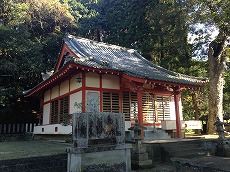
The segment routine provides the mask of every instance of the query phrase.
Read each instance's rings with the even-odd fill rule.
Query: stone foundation
[[[118,172],[127,172],[131,171],[131,163],[130,156],[131,145],[127,144],[122,144],[124,145],[114,145],[97,147],[79,148],[74,147],[68,148],[67,147],[68,157],[67,168],[67,172],[99,172],[103,171]]]

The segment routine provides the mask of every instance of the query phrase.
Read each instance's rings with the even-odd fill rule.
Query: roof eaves
[[[63,75],[63,71],[65,74],[65,71],[69,70],[70,66],[69,67],[70,62],[69,62],[59,70],[51,75],[50,77],[45,80],[41,82],[37,85],[31,89],[24,91],[23,90],[23,95],[26,97],[30,96],[34,94],[38,91],[51,83],[55,80],[59,78]]]

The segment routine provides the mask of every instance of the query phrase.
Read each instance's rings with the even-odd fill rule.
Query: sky
[[[208,47],[209,43],[215,39],[219,32],[219,31],[216,27],[212,26],[206,26],[202,24],[196,24],[191,27],[191,31],[188,35],[188,42],[192,44],[197,44],[201,43],[200,46],[195,48],[196,49],[193,54],[193,58],[197,59],[198,60],[207,60]]]

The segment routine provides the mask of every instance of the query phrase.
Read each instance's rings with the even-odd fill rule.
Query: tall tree
[[[228,70],[225,75],[225,79],[224,92],[224,97],[223,104],[224,114],[226,117],[230,117],[230,93],[229,95],[230,91],[230,83],[229,85],[230,81],[230,70]],[[230,55],[228,51],[229,57]]]
[[[188,38],[189,26],[186,21],[188,14],[183,1],[167,0],[169,1],[152,1],[148,9],[147,17],[149,26],[151,30],[150,34],[151,36],[149,43],[152,49],[151,56],[155,63],[159,64],[164,67],[168,69],[172,70],[176,72],[181,72],[186,74],[190,74],[189,67],[191,63],[191,59],[192,47],[188,42]]]
[[[25,106],[29,102],[25,101],[24,109],[19,109],[15,110],[16,107],[15,104],[22,100],[22,92],[36,85],[40,79],[40,73],[44,67],[44,63],[42,61],[42,56],[41,52],[42,48],[36,41],[30,39],[30,34],[23,29],[16,29],[0,24],[0,78],[0,111],[1,119],[18,119],[17,115],[22,117],[21,119],[25,119],[27,117],[20,115],[23,111],[27,111],[28,116],[32,115],[32,110],[36,106]],[[7,118],[2,118],[2,115],[6,117]],[[26,113],[23,114],[26,115]]]
[[[41,81],[41,73],[49,67],[50,69],[54,67],[53,61],[56,61],[62,39],[65,32],[69,30],[70,27],[75,27],[73,17],[68,10],[68,4],[59,2],[58,0],[49,1],[25,0],[17,0],[13,1],[9,0],[0,1],[0,40],[1,38],[0,47],[0,78],[1,82],[0,89],[0,112],[1,116],[0,119],[9,119],[7,120],[20,119],[15,116],[25,116],[21,119],[24,119],[28,116],[33,115],[32,110],[38,102],[32,101],[32,105],[28,105],[29,101],[25,100],[24,99],[22,94],[24,90],[30,89]],[[17,108],[19,105],[21,108]]]
[[[230,7],[230,1],[226,0],[218,0],[214,1],[208,0],[201,0],[197,1],[192,1],[196,3],[193,7],[194,12],[196,21],[204,24],[212,26],[213,25],[219,30],[219,34],[217,36],[209,45],[208,55],[209,71],[210,78],[209,83],[209,103],[208,126],[208,133],[211,134],[215,132],[215,126],[213,125],[218,116],[223,121],[223,97],[224,79],[224,75],[226,68],[226,62],[228,57],[226,53],[226,47],[227,49],[226,43],[227,39],[230,35],[230,10],[229,5]]]

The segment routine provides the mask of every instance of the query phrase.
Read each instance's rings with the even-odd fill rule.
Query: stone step
[[[172,138],[168,135],[169,134],[164,131],[165,130],[158,129],[154,129],[150,130],[144,130],[145,135],[144,140],[161,140],[168,139]]]
[[[199,152],[205,150],[203,148],[199,147],[192,147],[188,148],[186,150],[186,148],[172,149],[164,148],[163,147],[164,151],[169,152],[172,154],[174,154],[180,152],[186,152],[184,151],[189,152]]]
[[[161,152],[163,161],[170,161],[170,158],[176,157],[191,158],[199,157],[207,155],[203,147],[202,149],[202,141],[198,140],[192,140],[190,141],[170,142],[161,144]]]
[[[202,157],[206,156],[206,152],[202,151],[203,152],[187,152],[182,154],[178,154],[172,157],[189,158],[187,159],[191,158],[195,158]]]
[[[167,150],[171,151],[172,150],[185,150],[189,149],[202,148],[202,145],[194,143],[195,144],[189,143],[185,144],[161,144],[161,148],[162,147]]]
[[[198,145],[193,144],[190,144],[186,145],[178,145],[172,146],[162,145],[163,148],[167,151],[174,151],[172,152],[179,151],[190,150],[201,149],[202,147]]]
[[[150,158],[154,161],[152,162],[171,162],[170,158],[176,157],[193,158],[197,157],[206,156],[207,152],[202,146],[203,142],[202,140],[182,139],[167,139],[169,140],[165,140],[147,141],[143,142],[146,146],[146,148]]]
[[[194,157],[198,156],[199,155],[204,155],[205,153],[205,151],[201,149],[199,150],[188,150],[175,152],[171,152],[168,154],[172,157],[183,157],[187,155],[190,155],[188,156],[193,155],[194,155]]]

